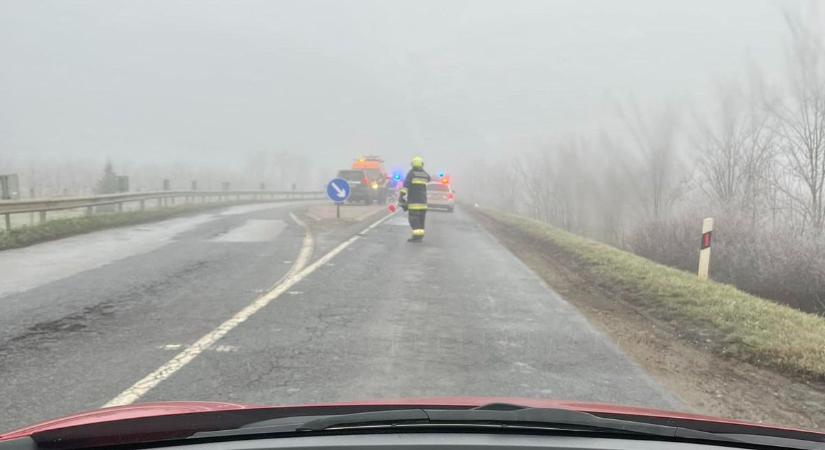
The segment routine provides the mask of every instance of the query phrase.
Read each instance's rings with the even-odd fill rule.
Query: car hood
[[[725,426],[736,425],[769,430],[812,433],[811,431],[765,425],[701,415],[646,408],[598,403],[502,397],[436,397],[321,404],[271,406],[251,404],[219,402],[156,402],[106,408],[76,414],[44,422],[0,435],[0,441],[16,439],[46,432],[58,432],[88,425],[127,422],[138,419],[185,415],[205,415],[244,410],[267,411],[282,409],[322,408],[329,409],[356,407],[362,409],[373,407],[383,409],[400,409],[412,407],[447,408],[456,408],[467,409],[495,403],[504,403],[533,408],[545,408],[564,409],[595,414],[642,418],[653,418],[667,421],[694,422],[706,424],[717,424]]]

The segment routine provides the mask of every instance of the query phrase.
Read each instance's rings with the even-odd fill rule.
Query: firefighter
[[[425,232],[425,223],[427,208],[427,184],[431,179],[430,175],[423,169],[424,163],[422,157],[414,157],[411,163],[412,168],[406,176],[401,194],[404,199],[405,208],[408,212],[409,221],[412,231],[412,235],[409,240],[411,242],[419,242],[423,239]]]

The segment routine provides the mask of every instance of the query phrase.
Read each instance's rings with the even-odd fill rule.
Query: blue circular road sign
[[[335,178],[328,183],[326,190],[327,196],[334,202],[338,203],[346,201],[349,197],[351,193],[351,189],[349,184],[346,180],[339,178]]]

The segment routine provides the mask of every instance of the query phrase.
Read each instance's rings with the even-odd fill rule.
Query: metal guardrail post
[[[4,215],[5,219],[5,230],[8,232],[12,231],[11,230],[11,220],[9,212]]]
[[[46,221],[46,216],[47,212],[45,210],[41,210],[40,212],[39,210],[39,224],[44,224]]]

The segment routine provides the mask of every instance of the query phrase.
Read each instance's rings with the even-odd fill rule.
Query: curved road
[[[175,400],[221,400],[264,404],[322,402],[422,396],[515,396],[593,401],[680,409],[679,400],[667,393],[467,214],[429,213],[427,240],[421,244],[408,244],[406,218],[400,215],[385,218],[365,232],[370,222],[313,233],[310,248],[304,228],[290,216],[305,211],[305,203],[248,206],[152,224],[93,233],[0,254],[0,431],[113,402]],[[302,264],[299,255],[312,249],[311,258]]]

